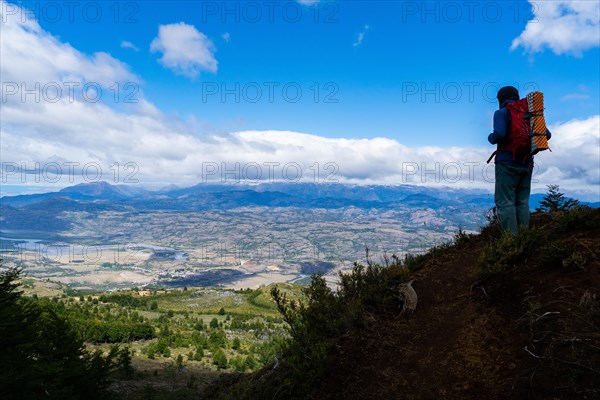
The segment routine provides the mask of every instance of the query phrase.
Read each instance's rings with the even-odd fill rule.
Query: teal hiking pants
[[[495,169],[495,202],[497,210],[499,222],[503,230],[511,231],[514,234],[518,233],[519,227],[521,225],[529,226],[530,213],[529,206],[529,199],[531,186],[532,170],[527,167],[514,166],[505,164],[496,164]]]

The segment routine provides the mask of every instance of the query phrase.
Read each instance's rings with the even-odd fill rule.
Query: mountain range
[[[128,206],[143,209],[180,209],[184,210],[221,209],[235,208],[249,205],[293,207],[312,207],[332,208],[352,206],[361,207],[392,207],[399,202],[409,202],[414,205],[439,205],[476,203],[481,204],[493,204],[493,199],[489,193],[481,190],[458,190],[446,188],[431,188],[408,185],[394,186],[372,185],[368,186],[339,184],[289,183],[273,183],[253,185],[212,184],[202,183],[186,188],[174,188],[152,191],[129,185],[113,185],[103,181],[92,183],[84,183],[64,188],[56,192],[0,197],[0,205],[22,208],[41,203],[51,206],[55,202],[68,206],[62,199],[68,199],[78,202],[101,202],[110,203],[115,207]]]
[[[94,213],[109,211],[183,211],[228,210],[246,207],[290,207],[306,209],[341,209],[350,207],[379,210],[405,208],[440,211],[488,209],[494,206],[493,194],[482,190],[426,187],[410,185],[397,186],[300,183],[266,183],[255,185],[242,185],[203,183],[184,188],[172,186],[154,191],[131,185],[115,185],[103,182],[84,183],[64,188],[56,192],[0,197],[0,230],[22,230],[61,231],[66,229],[67,222],[60,218],[61,213],[72,211]],[[544,194],[532,194],[531,199],[532,210],[538,205]]]

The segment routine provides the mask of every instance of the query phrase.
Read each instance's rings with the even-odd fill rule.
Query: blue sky
[[[533,83],[546,93],[550,121],[587,117],[598,111],[600,58],[598,48],[585,51],[580,56],[556,55],[549,50],[532,56],[520,48],[510,51],[511,41],[519,35],[532,15],[532,6],[527,2],[494,2],[490,5],[470,6],[463,1],[450,8],[440,3],[385,1],[379,2],[353,1],[321,2],[311,6],[273,2],[273,19],[263,2],[239,3],[175,1],[122,2],[118,14],[114,6],[102,6],[103,16],[94,24],[95,9],[74,8],[72,21],[65,17],[56,19],[51,8],[36,7],[42,27],[84,52],[106,51],[130,65],[143,81],[142,87],[146,96],[165,112],[192,115],[216,127],[244,129],[281,129],[337,137],[394,137],[409,145],[484,145],[490,128],[489,115],[496,106],[490,102],[498,85]],[[159,25],[180,22],[194,26],[214,43],[218,69],[215,73],[203,71],[194,79],[175,74],[158,63],[159,54],[149,52],[150,44],[157,34]],[[298,83],[303,91],[299,103],[286,102],[281,89],[275,88],[273,104],[268,101],[266,82]],[[221,92],[223,87],[234,89],[237,82],[248,94],[241,94],[239,104],[231,94],[222,103]],[[330,94],[337,104],[314,101],[315,82],[323,96]],[[262,102],[250,103],[254,96],[252,82],[258,83],[263,91]],[[215,82],[220,91],[203,99],[201,92]],[[121,47],[122,40],[132,42],[140,51]],[[567,101],[560,99],[574,93],[586,95]],[[354,46],[361,32],[365,33],[361,45]],[[422,100],[423,89],[435,91]],[[221,37],[226,31],[231,36],[228,43]],[[426,135],[411,135],[415,130],[426,131]],[[324,88],[329,81],[335,85]],[[475,96],[470,100],[470,89]]]
[[[225,135],[246,131],[296,132],[327,138],[355,140],[386,138],[410,148],[436,147],[493,150],[487,142],[493,112],[498,106],[493,100],[497,88],[511,83],[526,92],[537,88],[545,93],[548,124],[566,124],[573,121],[588,121],[600,114],[600,58],[597,2],[548,1],[482,2],[336,1],[306,1],[240,2],[161,1],[83,2],[70,10],[65,2],[16,2],[34,12],[42,34],[52,36],[61,46],[77,50],[79,58],[90,58],[101,51],[115,60],[97,67],[103,71],[117,64],[124,69],[114,81],[122,85],[133,80],[140,91],[135,95],[160,111],[163,119],[180,121],[186,134],[198,137]],[[120,113],[133,113],[127,104],[116,103],[105,96],[102,103]],[[3,21],[16,13],[13,3],[4,3]],[[294,98],[296,88],[303,90],[298,102],[286,101],[284,86]],[[233,94],[221,98],[223,87],[234,90],[241,99],[236,102]],[[576,184],[578,190],[597,181],[595,170],[589,181]],[[54,72],[63,77],[74,73],[61,65]],[[5,50],[4,65],[18,62]],[[195,37],[185,45],[178,40],[185,34]],[[252,102],[257,86],[262,90],[260,101]],[[269,85],[274,85],[273,102],[269,101]],[[597,148],[597,139],[592,133],[590,145]],[[17,125],[5,124],[4,134]],[[106,148],[102,146],[96,151],[85,150],[96,155]],[[81,71],[83,81],[90,79]]]

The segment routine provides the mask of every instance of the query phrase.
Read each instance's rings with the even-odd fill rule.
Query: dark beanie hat
[[[512,99],[517,100],[519,99],[519,94],[518,89],[512,86],[505,86],[500,89],[497,94],[497,98],[499,103],[500,108],[506,100]]]

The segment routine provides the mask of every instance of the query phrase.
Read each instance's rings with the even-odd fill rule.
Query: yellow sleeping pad
[[[547,128],[544,115],[544,96],[542,92],[536,92],[538,91],[530,93],[526,95],[528,106],[528,110],[530,114],[531,142],[532,154],[536,154],[540,151],[546,150],[549,148],[546,134]]]

